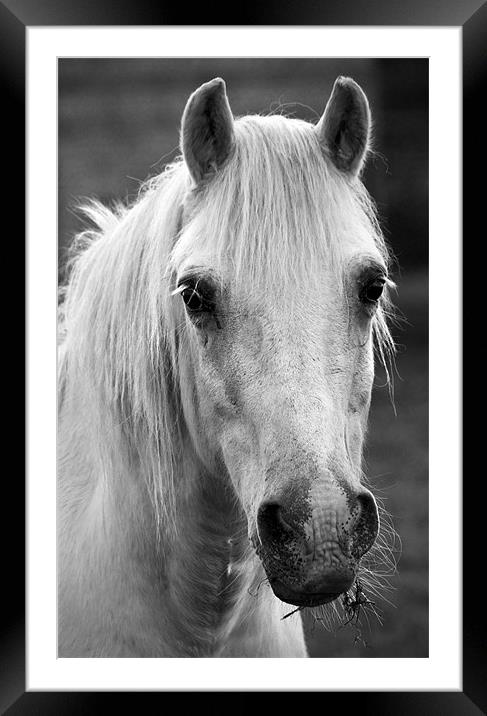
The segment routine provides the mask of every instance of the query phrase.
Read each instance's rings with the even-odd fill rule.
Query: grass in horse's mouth
[[[340,622],[338,628],[352,626],[356,631],[354,643],[362,642],[364,646],[368,646],[367,642],[363,639],[361,627],[361,615],[365,616],[368,624],[370,613],[374,615],[381,625],[382,623],[381,618],[374,602],[368,599],[367,595],[365,594],[362,582],[357,578],[351,588],[328,606],[333,606],[333,611],[339,618]],[[297,608],[284,615],[281,620],[286,619],[297,612],[310,608],[314,620],[321,623],[325,626],[329,627],[331,622],[330,614],[325,615],[321,611],[321,616],[317,616],[315,607],[298,606]]]
[[[295,609],[289,612],[280,619],[283,620],[291,616],[297,612],[305,609],[307,607],[301,606],[300,606]]]

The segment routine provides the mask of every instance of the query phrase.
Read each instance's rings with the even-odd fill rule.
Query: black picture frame
[[[453,3],[449,0],[410,0],[326,1],[319,6],[311,0],[233,5],[231,15],[219,15],[206,5],[190,10],[191,22],[187,24],[188,9],[150,0],[84,0],[0,0],[0,45],[3,57],[0,61],[0,80],[4,110],[1,115],[4,142],[16,151],[1,175],[5,185],[2,197],[12,196],[10,211],[16,218],[11,248],[19,252],[11,266],[25,263],[25,245],[20,238],[23,232],[24,199],[20,187],[25,186],[25,68],[26,28],[30,26],[83,25],[304,25],[461,26],[463,47],[463,232],[465,244],[472,236],[478,263],[481,238],[478,229],[486,224],[481,212],[484,204],[485,184],[476,179],[478,166],[485,166],[484,119],[478,117],[482,89],[486,87],[487,4],[474,0]],[[478,485],[470,491],[466,482],[463,497],[464,610],[463,617],[463,692],[353,692],[323,694],[328,709],[338,697],[340,706],[376,714],[470,714],[487,713],[487,700],[485,647],[487,643],[482,592],[478,588],[479,569],[477,562],[483,541],[483,501],[479,498]],[[6,606],[2,609],[0,655],[0,712],[9,714],[92,713],[107,701],[109,695],[88,693],[25,692],[25,583],[24,560],[25,488],[20,476],[9,469],[9,479],[4,481],[5,499],[11,521],[3,554],[3,573],[6,578],[2,591]],[[477,356],[479,362],[486,352],[479,351],[476,309],[464,314],[463,331],[465,338],[463,355]],[[463,454],[468,455],[481,442],[482,420],[475,420],[463,437]],[[482,282],[464,282],[463,305],[482,306]],[[263,695],[246,692],[233,699],[232,709],[242,712],[258,697],[261,702]],[[474,369],[463,380],[464,395],[475,391],[478,400],[480,388],[473,381]],[[142,694],[112,693],[109,698],[122,697],[126,709],[137,698],[138,709]],[[6,317],[5,332],[19,324],[20,299],[16,297],[16,314]],[[215,696],[211,692],[198,695],[198,708],[205,708]],[[166,694],[144,694],[144,704],[149,696],[163,706]],[[287,693],[285,697],[290,708],[297,696]],[[471,476],[477,482],[481,477],[478,466]],[[15,404],[22,406],[24,402],[16,391]]]

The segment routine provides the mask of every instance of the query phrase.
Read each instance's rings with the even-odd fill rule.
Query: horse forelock
[[[373,243],[387,260],[387,252],[376,218],[373,204],[360,181],[352,181],[340,173],[325,157],[313,124],[284,117],[254,115],[235,121],[235,148],[225,166],[213,177],[197,189],[190,204],[189,221],[171,253],[171,264],[176,270],[188,256],[198,251],[208,256],[217,270],[230,265],[233,282],[269,289],[271,281],[294,280],[297,286],[314,278],[313,268],[317,271],[325,265],[332,267],[338,278],[343,257],[343,242],[349,235]]]
[[[361,182],[343,177],[323,156],[312,124],[279,116],[251,116],[235,121],[235,150],[224,167],[207,184],[193,191],[185,164],[180,159],[148,183],[133,206],[111,211],[93,202],[85,211],[98,228],[81,234],[77,242],[83,249],[74,259],[62,307],[64,340],[61,371],[65,395],[69,384],[76,382],[92,415],[91,430],[102,462],[113,460],[114,446],[122,439],[136,455],[152,496],[158,522],[176,531],[177,475],[181,449],[178,400],[177,327],[171,290],[175,271],[196,250],[210,256],[215,268],[231,265],[233,280],[257,287],[282,281],[284,276],[298,287],[313,278],[313,267],[333,266],[339,278],[342,258],[340,239],[349,231],[369,238],[387,263],[388,256],[373,204]],[[383,310],[373,319],[379,353],[383,358],[392,345]]]

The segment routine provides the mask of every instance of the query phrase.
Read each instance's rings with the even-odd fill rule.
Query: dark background
[[[225,79],[233,114],[278,111],[315,122],[323,110],[336,75],[351,75],[364,89],[370,102],[374,119],[374,154],[364,173],[364,182],[376,201],[385,234],[396,258],[393,277],[399,287],[395,300],[401,320],[392,330],[398,344],[397,370],[394,376],[395,413],[380,368],[377,372],[366,453],[367,472],[374,490],[385,502],[403,544],[397,574],[390,579],[393,589],[386,601],[374,600],[381,613],[382,625],[372,616],[363,620],[363,641],[355,643],[356,632],[349,626],[328,632],[305,621],[311,656],[327,657],[427,657],[428,649],[428,62],[416,59],[219,59],[128,59],[100,60],[62,59],[59,63],[59,250],[61,279],[68,245],[82,224],[73,209],[84,196],[95,196],[104,201],[135,198],[141,181],[157,172],[177,155],[179,122],[187,97],[200,84],[218,75]]]

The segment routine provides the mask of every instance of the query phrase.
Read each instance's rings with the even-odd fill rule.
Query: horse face
[[[250,291],[232,291],[225,277],[217,277],[200,257],[197,265],[182,265],[178,281],[186,339],[181,345],[181,383],[192,391],[182,388],[186,421],[201,457],[211,471],[225,470],[247,515],[250,538],[263,563],[273,589],[282,600],[299,605],[313,605],[332,600],[352,585],[360,558],[372,545],[378,532],[378,515],[373,495],[360,484],[362,450],[373,378],[373,355],[371,325],[385,278],[385,268],[378,256],[354,252],[344,263],[341,282],[323,267],[319,283],[311,281],[303,288],[282,284],[279,293],[255,294]]]
[[[204,206],[218,206],[221,198],[211,184],[226,165],[228,169],[219,191],[230,192],[232,177],[228,165],[239,144],[221,79],[203,86],[190,98],[183,118],[182,147],[194,188],[185,210],[190,219],[176,249],[176,288],[181,312],[176,321],[186,326],[178,360],[183,408],[193,442],[209,472],[227,474],[246,514],[251,541],[262,562],[274,592],[281,600],[298,605],[314,606],[334,599],[352,586],[360,558],[371,548],[378,531],[378,513],[373,495],[360,484],[361,456],[373,378],[372,324],[386,277],[385,265],[373,241],[362,234],[341,230],[339,262],[324,258],[320,265],[310,265],[307,280],[296,284],[296,272],[279,269],[279,277],[257,285],[234,280],[234,263],[212,257],[211,240],[201,240],[216,223],[205,217]],[[316,154],[320,156],[315,173],[325,169],[323,155],[348,182],[360,169],[368,141],[368,104],[361,90],[351,81],[338,81],[321,121],[297,144],[297,153],[307,141],[312,152],[297,171],[294,185],[298,186]],[[308,201],[315,185],[311,180],[289,213],[290,202],[274,215],[281,224],[285,213],[296,228],[305,223],[310,212],[321,212],[322,193]],[[264,221],[247,231],[248,236],[266,232],[268,212],[260,212],[270,194],[249,182],[247,216],[254,210]],[[273,248],[279,266],[292,265],[293,256],[281,261],[278,247],[264,236]],[[292,160],[283,173],[287,180],[296,168]],[[285,153],[278,154],[275,169],[282,171]],[[276,179],[270,183],[277,201]],[[294,221],[302,204],[303,216]],[[317,227],[315,241],[319,241],[321,232]]]

